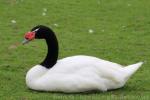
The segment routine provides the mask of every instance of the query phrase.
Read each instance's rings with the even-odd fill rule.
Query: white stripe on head
[[[34,30],[31,32],[36,32],[41,28],[38,28]]]

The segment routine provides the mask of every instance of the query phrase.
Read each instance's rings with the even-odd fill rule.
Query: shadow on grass
[[[46,94],[50,93],[51,94],[55,94],[68,95],[80,95],[78,94],[82,95],[80,94],[84,95],[95,94],[107,94],[116,92],[120,92],[123,91],[121,92],[126,91],[127,92],[128,91],[132,91],[129,89],[124,89],[129,87],[126,87],[128,86],[121,88],[117,89],[109,90],[105,92],[100,91],[96,90],[89,91],[83,92],[79,92],[75,93],[77,92],[71,93],[58,92],[44,91],[39,91],[33,90],[28,88],[27,91],[30,92],[34,93],[38,93],[42,94],[42,93]]]
[[[123,94],[126,93],[124,94],[131,92],[139,91],[142,92],[140,91],[146,92],[150,92],[150,89],[146,89],[140,88],[140,89],[135,87],[125,86],[124,87],[117,89],[115,89],[104,92],[96,90],[83,92],[71,93],[57,92],[43,91],[37,91],[29,89],[25,89],[29,92],[31,92],[37,94],[52,94],[53,96],[53,94],[57,95],[55,94],[60,95],[64,95],[68,96],[73,95],[85,95],[83,96],[90,95],[99,94],[106,95],[111,94],[115,95],[119,95],[123,93]]]

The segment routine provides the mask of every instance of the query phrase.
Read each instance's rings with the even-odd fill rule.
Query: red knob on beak
[[[24,41],[21,43],[25,44],[34,39],[35,37],[35,32],[33,31],[34,32],[30,32],[26,33],[24,37],[25,37]]]

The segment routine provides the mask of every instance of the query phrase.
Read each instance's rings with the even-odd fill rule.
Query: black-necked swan
[[[43,25],[39,25],[35,27],[31,30],[32,31],[26,33],[25,36],[25,41],[23,41],[23,45],[24,44],[34,39],[45,39],[48,47],[48,52],[46,57],[43,62],[33,67],[27,72],[26,77],[26,83],[29,88],[34,90],[43,91],[68,92],[66,93],[77,92],[82,92],[94,90],[105,91],[120,88],[124,86],[127,81],[137,70],[142,64],[143,62],[136,63],[125,67],[116,63],[115,63],[90,56],[80,55],[68,57],[58,60],[57,61],[58,55],[58,42],[54,32],[48,27]]]

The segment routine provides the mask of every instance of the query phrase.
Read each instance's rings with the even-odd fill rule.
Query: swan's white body
[[[71,92],[81,92],[93,90],[108,91],[106,90],[116,89],[124,86],[124,85],[128,79],[142,64],[142,62],[124,67],[118,64],[111,62],[99,59],[95,57],[85,56],[71,56],[73,57],[68,57],[57,61],[57,63],[50,69],[48,69],[40,65],[35,66],[29,70],[26,76],[26,83],[28,87],[35,90],[46,91],[52,91]]]

